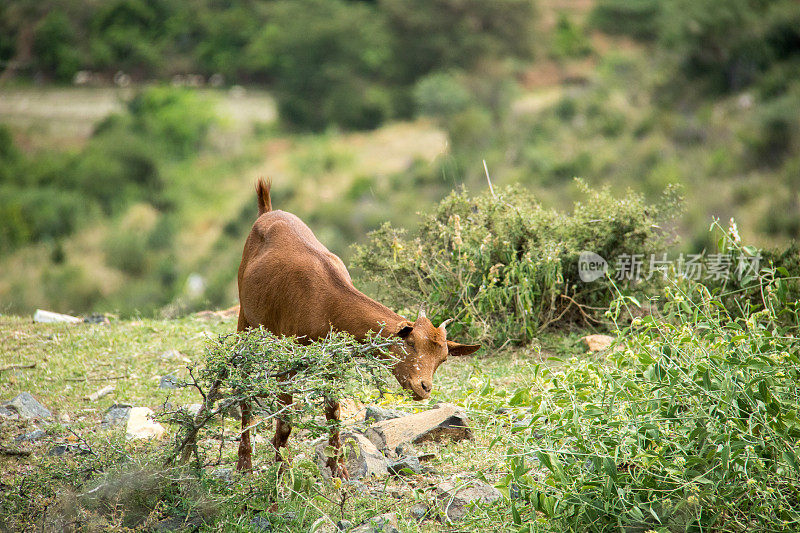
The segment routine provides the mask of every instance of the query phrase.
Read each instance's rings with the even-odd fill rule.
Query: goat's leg
[[[342,452],[342,446],[340,433],[338,425],[341,414],[340,403],[336,400],[326,398],[325,403],[325,413],[327,421],[335,421],[336,425],[332,430],[329,442],[334,451],[333,457],[329,457],[326,462],[326,465],[330,471],[333,477],[338,477],[342,479],[349,479],[349,473],[347,470]]]
[[[238,452],[238,459],[236,469],[239,471],[252,471],[252,446],[250,438],[250,430],[248,428],[251,423],[251,403],[248,401],[240,401],[241,415],[241,420],[242,432],[240,436],[240,442]]]
[[[276,453],[276,462],[282,462],[283,458],[281,454],[281,449],[287,446],[288,439],[291,433],[292,427],[287,418],[283,417],[278,417],[276,421],[276,431],[272,441],[272,443]],[[279,395],[279,401],[281,406],[287,406],[292,404],[292,395],[284,393]]]

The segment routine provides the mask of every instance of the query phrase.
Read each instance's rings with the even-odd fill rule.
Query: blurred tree
[[[490,2],[482,0],[379,0],[378,4],[382,12],[386,13],[391,29],[395,36],[396,58],[400,79],[403,83],[410,83],[434,70],[444,70],[455,67],[470,68],[486,57],[515,57],[528,58],[532,56],[535,33],[535,6],[533,0],[494,0]]]
[[[391,100],[384,91],[381,83],[386,77],[386,70],[392,68],[391,37],[381,18],[373,6],[363,3],[351,3],[340,0],[280,0],[270,4],[269,21],[250,48],[251,58],[261,54],[264,72],[274,75],[277,100],[282,117],[290,123],[314,129],[322,129],[331,122],[346,127],[374,127],[391,114]]]
[[[65,81],[71,80],[73,76],[79,69],[81,65],[81,58],[76,48],[76,34],[71,22],[66,14],[62,10],[54,9],[48,13],[35,29],[33,48],[36,58],[37,67],[42,70],[53,74],[58,80]]]
[[[674,0],[663,3],[664,14],[662,18],[661,45],[677,53],[682,70],[691,77],[709,79],[712,89],[724,91],[740,89],[750,83],[769,58],[768,44],[761,37],[760,32],[767,3],[762,0]]]
[[[590,15],[589,23],[594,27],[606,33],[614,35],[626,35],[633,38],[643,40],[653,40],[659,35],[660,23],[659,19],[662,9],[662,0],[598,0]]]
[[[179,5],[168,0],[112,0],[95,11],[90,22],[90,38],[89,45],[93,67],[101,69],[120,69],[143,74],[153,74],[159,72],[169,47],[169,39],[174,36],[169,23]]]

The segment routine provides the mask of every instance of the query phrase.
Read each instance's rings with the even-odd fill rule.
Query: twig
[[[485,159],[483,160],[483,164],[485,171],[485,173],[489,187],[491,194],[492,194],[493,198],[496,198],[490,178],[490,177],[487,165]]]
[[[6,371],[16,369],[28,369],[36,367],[36,363],[27,363],[23,364],[14,364],[10,365],[0,368],[0,373]]]
[[[590,316],[583,310],[584,306],[575,301],[572,297],[562,294],[560,296],[568,300],[577,307],[580,312],[588,324],[589,321],[599,324],[601,323],[601,321]]]
[[[92,455],[98,456],[97,455],[93,450],[92,447],[88,444],[84,438],[74,431],[71,427],[67,426],[68,431],[74,436],[75,436],[78,441],[84,445],[86,449],[86,451]]]

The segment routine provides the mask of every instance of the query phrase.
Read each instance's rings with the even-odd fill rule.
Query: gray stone
[[[203,523],[203,519],[198,515],[191,515],[187,517],[173,516],[160,520],[152,525],[152,531],[157,532],[181,532],[198,531],[200,527]]]
[[[363,434],[355,432],[343,432],[340,437],[347,454],[346,466],[351,479],[355,480],[367,477],[384,477],[388,472],[386,459],[380,452]],[[315,446],[317,463],[321,471],[327,479],[332,474],[326,466],[327,457],[324,450],[328,445],[328,439],[324,439]]]
[[[130,415],[130,411],[133,405],[121,403],[114,403],[105,413],[101,425],[104,429],[126,424]]]
[[[165,375],[160,378],[159,389],[177,389],[180,383],[177,377],[173,375]]]
[[[409,511],[409,516],[415,520],[420,521],[431,518],[431,506],[427,504],[423,503],[418,503],[413,505]]]
[[[365,420],[368,422],[372,421],[377,422],[398,418],[408,415],[408,413],[394,409],[389,409],[374,405],[366,406]]]
[[[422,472],[422,467],[417,457],[413,455],[402,456],[399,460],[391,461],[388,465],[388,471],[396,475],[407,475],[407,472],[403,472],[403,470],[409,470],[414,474],[418,474]]]
[[[46,431],[39,429],[37,429],[29,433],[17,436],[15,439],[16,442],[35,442],[41,439],[46,436]]]
[[[190,404],[184,405],[183,404],[182,409],[187,412],[190,416],[195,417],[197,416],[202,408],[202,404],[198,403],[194,404]]]
[[[337,531],[342,531],[344,532],[349,531],[354,527],[352,523],[348,520],[340,520],[336,523],[336,527]]]
[[[218,468],[210,472],[210,476],[224,482],[232,482],[233,470],[230,468]]]
[[[3,405],[0,405],[0,418],[14,419],[18,419],[19,417],[16,412],[10,409],[9,409]]]
[[[91,450],[82,444],[65,443],[54,446],[48,450],[47,455],[57,457],[69,453],[71,454],[84,455],[91,453]]]
[[[418,443],[428,441],[434,441],[438,442],[444,439],[449,439],[455,441],[472,438],[472,432],[469,426],[469,420],[464,411],[453,404],[439,404],[432,409],[403,417],[379,422],[367,429],[366,435],[377,448],[385,453],[393,454],[399,445],[409,443]]]
[[[90,324],[110,324],[109,318],[105,315],[101,313],[95,313],[84,317],[83,322]]]
[[[399,533],[397,519],[395,513],[391,512],[376,516],[366,522],[351,530],[354,533]]]
[[[532,417],[528,416],[520,420],[517,420],[512,423],[512,431],[517,430],[515,431],[520,431],[526,429],[530,427],[533,421]]]
[[[452,521],[463,520],[470,505],[481,503],[492,503],[501,497],[500,492],[495,488],[478,480],[465,481],[454,479],[441,483],[435,487],[434,493],[441,508],[447,518]]]
[[[254,531],[266,533],[272,531],[272,525],[269,519],[260,515],[253,518],[250,522],[250,526]]]
[[[10,401],[5,404],[5,407],[10,409],[16,412],[20,418],[31,419],[39,419],[52,418],[51,412],[37,401],[29,392],[22,392]]]

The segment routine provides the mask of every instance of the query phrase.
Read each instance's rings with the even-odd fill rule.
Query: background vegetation
[[[713,216],[737,219],[742,235],[763,248],[787,245],[800,231],[800,127],[795,117],[800,106],[798,12],[793,2],[621,2],[602,0],[584,5],[508,0],[500,2],[331,1],[295,0],[220,3],[197,0],[190,7],[167,0],[116,0],[110,3],[17,0],[2,5],[0,51],[5,102],[0,109],[0,245],[3,274],[0,287],[3,309],[20,313],[43,306],[69,312],[180,313],[206,306],[228,306],[236,301],[232,278],[243,239],[253,219],[251,184],[259,174],[275,178],[275,205],[299,213],[333,251],[349,259],[350,247],[387,221],[413,232],[423,221],[417,216],[462,183],[475,194],[487,187],[481,159],[485,159],[495,185],[518,184],[531,191],[544,210],[567,210],[584,194],[572,178],[621,198],[631,188],[644,204],[656,202],[667,185],[683,186],[685,213],[663,228],[683,238],[677,251],[697,252],[711,246],[705,227]],[[44,87],[71,82],[84,88],[68,91]],[[269,88],[269,98],[253,87]]]
[[[90,0],[14,0],[0,4],[0,396],[4,400],[28,390],[56,412],[40,443],[13,440],[33,429],[30,423],[0,419],[0,529],[149,527],[165,519],[215,530],[330,530],[340,518],[357,524],[383,511],[399,511],[401,530],[596,531],[796,531],[800,522],[797,329],[800,284],[800,59],[800,10],[794,0],[497,0]],[[329,482],[321,476],[304,433],[289,441],[293,459],[281,477],[267,445],[268,425],[254,429],[254,475],[217,475],[235,462],[235,423],[226,417],[204,428],[201,460],[184,469],[163,467],[169,444],[129,442],[99,426],[103,410],[117,400],[175,413],[175,405],[203,401],[191,388],[164,391],[153,385],[166,373],[190,380],[187,364],[221,365],[244,339],[230,336],[235,318],[192,316],[193,311],[236,305],[235,271],[256,212],[252,184],[260,176],[273,178],[273,206],[298,214],[351,269],[358,286],[409,317],[425,302],[434,321],[455,317],[448,334],[485,345],[479,356],[442,364],[429,405],[351,381],[347,394],[412,411],[446,400],[467,409],[476,437],[470,442],[426,445],[432,471],[363,485]],[[675,268],[637,283],[616,279],[613,261],[626,254],[666,254],[670,260],[700,252],[728,254],[734,264],[760,257],[760,267],[741,276],[690,280]],[[434,503],[433,486],[452,475],[485,480],[504,493],[498,503],[471,508],[461,524],[411,518],[412,505]],[[80,314],[107,313],[111,325],[30,324],[35,308]],[[609,259],[610,276],[587,284],[578,280],[577,255],[586,249]],[[272,340],[278,358],[329,356],[329,345],[300,349]],[[607,351],[588,354],[579,338],[589,332],[607,332],[617,339]],[[83,400],[108,380],[117,390],[95,404]],[[301,379],[326,388],[326,377],[311,371]],[[53,445],[78,452],[48,456]],[[168,440],[180,435],[173,415]]]

